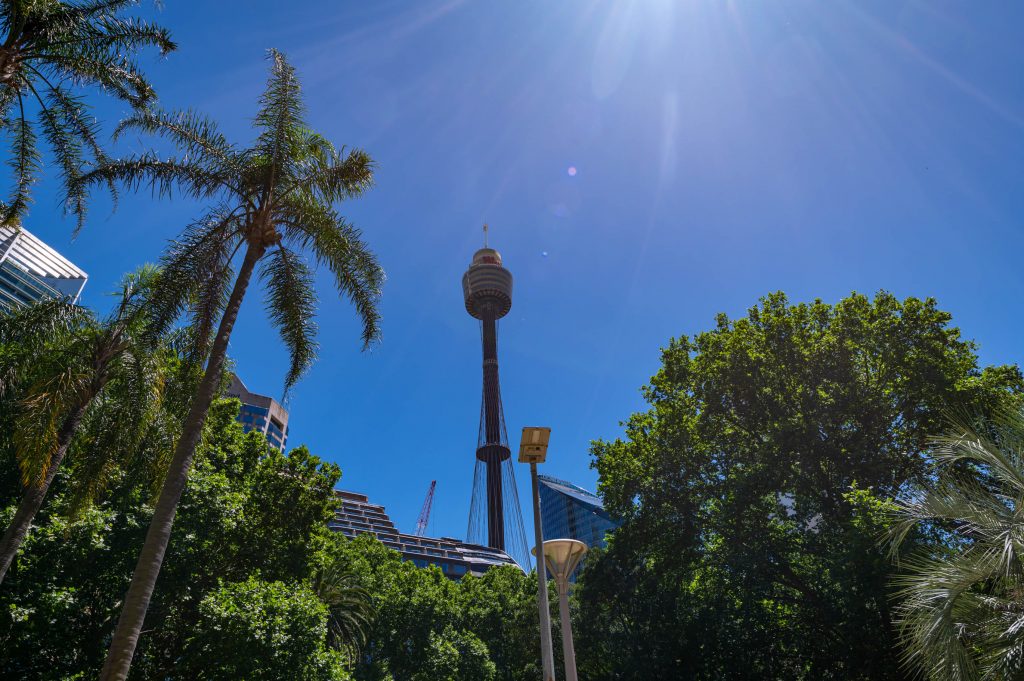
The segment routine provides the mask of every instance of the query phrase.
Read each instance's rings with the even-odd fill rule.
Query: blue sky
[[[285,50],[303,77],[312,125],[337,143],[365,148],[379,163],[376,189],[343,209],[379,254],[389,276],[383,300],[384,341],[371,352],[361,354],[353,311],[330,294],[328,277],[322,277],[321,360],[290,398],[291,441],[343,466],[343,487],[367,493],[410,532],[431,479],[438,479],[431,534],[464,536],[479,415],[480,353],[477,324],[464,312],[459,281],[486,223],[516,281],[513,310],[500,324],[501,379],[509,431],[515,442],[522,425],[550,425],[554,432],[546,472],[594,488],[587,443],[620,434],[619,421],[643,406],[637,390],[658,367],[658,350],[670,337],[710,328],[718,311],[737,317],[766,292],[783,289],[794,300],[836,300],[853,290],[937,297],[989,363],[1020,362],[1024,194],[1024,44],[1019,39],[1024,3],[878,0],[575,0],[459,1],[251,0],[196,4],[169,0],[157,17],[173,31],[181,49],[165,60],[142,58],[166,108],[192,107],[216,117],[233,140],[247,141],[269,46]],[[101,197],[77,242],[52,199],[53,180],[45,179],[26,225],[90,272],[84,302],[101,307],[121,273],[153,259],[198,209],[192,204],[125,196],[115,214]],[[266,323],[258,296],[249,296],[230,348],[249,389],[279,395],[286,368],[285,353]],[[106,101],[97,108],[110,123],[124,112]],[[521,501],[528,507],[528,479],[520,470]],[[141,148],[142,141],[126,140],[119,151]]]

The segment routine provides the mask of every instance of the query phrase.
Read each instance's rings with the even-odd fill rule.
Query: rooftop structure
[[[514,561],[504,552],[489,547],[467,543],[457,539],[444,537],[439,539],[419,536],[399,532],[382,506],[370,503],[365,495],[354,492],[335,490],[342,503],[329,527],[351,539],[361,534],[372,534],[386,546],[399,552],[404,560],[409,560],[421,568],[436,564],[448,578],[458,579],[467,574],[482,575],[488,568],[500,565],[515,565]]]
[[[271,445],[284,452],[287,444],[289,415],[286,409],[271,397],[254,393],[248,390],[242,381],[236,375],[232,374],[230,384],[226,392],[227,396],[239,399],[242,403],[237,420],[242,423],[244,432],[256,430],[264,434]]]
[[[590,548],[606,546],[606,533],[618,527],[621,523],[612,518],[604,508],[603,502],[597,495],[569,482],[545,475],[538,475],[543,534],[546,539],[555,539],[564,538],[582,541]]]
[[[30,304],[45,298],[63,298],[73,302],[77,301],[87,280],[87,274],[55,250],[23,228],[0,226],[0,309]]]
[[[530,561],[509,448],[498,377],[497,338],[497,320],[506,315],[511,308],[512,274],[502,266],[501,254],[486,246],[476,252],[462,280],[466,311],[480,321],[483,350],[483,395],[467,539],[506,552],[522,566],[529,567]]]

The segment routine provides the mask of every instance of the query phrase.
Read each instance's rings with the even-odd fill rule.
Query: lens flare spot
[[[576,176],[578,172],[577,168],[574,166],[569,166],[567,170],[567,174],[572,177]]]

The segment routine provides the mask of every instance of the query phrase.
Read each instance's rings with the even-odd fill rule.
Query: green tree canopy
[[[662,354],[663,366],[642,391],[651,408],[628,419],[623,440],[595,442],[592,455],[608,510],[626,520],[606,551],[590,560],[580,589],[581,637],[591,639],[580,655],[586,678],[698,678],[879,679],[902,678],[896,659],[887,556],[875,545],[886,524],[879,505],[917,487],[928,475],[927,436],[939,427],[946,409],[988,410],[1023,387],[1017,367],[979,367],[974,344],[964,339],[934,300],[900,299],[883,292],[871,299],[857,293],[836,303],[792,304],[777,292],[734,321],[721,314],[713,331],[672,340]]]
[[[448,625],[441,633],[430,631],[428,644],[422,665],[416,673],[411,677],[411,681],[492,681],[495,677],[496,669],[494,664],[489,658],[487,646],[480,641],[475,635],[467,631],[457,631]]]
[[[297,587],[278,582],[267,582],[251,577],[243,582],[226,585],[211,592],[200,602],[196,624],[186,646],[185,660],[193,666],[179,671],[188,678],[215,681],[273,681],[286,678],[298,681],[328,681],[346,678],[342,654],[326,646],[328,609],[308,587]]]
[[[369,535],[362,535],[351,541],[337,537],[329,555],[356,575],[371,597],[376,616],[355,675],[362,681],[408,680],[425,678],[482,679],[492,678],[503,681],[531,681],[540,675],[539,627],[536,606],[536,577],[511,566],[494,567],[480,577],[468,575],[457,582],[451,581],[437,567],[419,568]]]
[[[213,406],[168,550],[170,561],[152,606],[149,635],[140,647],[132,678],[192,679],[191,670],[203,669],[204,678],[232,678],[233,653],[251,645],[262,612],[268,619],[268,637],[258,644],[270,646],[274,636],[291,636],[277,627],[291,615],[315,619],[317,627],[303,632],[304,641],[279,654],[294,660],[301,650],[312,651],[303,665],[310,670],[333,669],[336,655],[327,652],[327,607],[312,604],[312,578],[333,535],[327,527],[336,503],[333,489],[340,471],[299,447],[287,456],[271,448],[260,433],[241,434],[237,400],[220,400]],[[26,679],[95,678],[100,669],[119,606],[152,511],[153,488],[160,478],[130,468],[127,461],[112,475],[106,492],[96,504],[74,513],[76,468],[90,457],[84,450],[54,480],[52,499],[37,516],[37,526],[24,543],[21,557],[0,592],[0,677]],[[9,446],[0,451],[2,519],[10,518],[18,484],[17,467]],[[158,429],[142,442],[141,460],[167,460],[170,443]],[[226,657],[215,657],[194,641],[197,628],[225,627],[217,644]],[[233,619],[223,611],[253,583],[254,613]],[[297,678],[283,673],[278,659],[271,656],[257,678]],[[86,449],[103,444],[88,433],[78,445]],[[293,595],[282,601],[278,596],[283,588]]]
[[[135,447],[159,412],[165,383],[163,354],[170,340],[161,329],[151,329],[144,311],[146,297],[160,274],[150,266],[124,277],[115,310],[101,322],[88,311],[66,301],[50,300],[8,311],[0,316],[0,372],[5,378],[0,387],[0,399],[12,415],[10,432],[24,487],[21,504],[0,540],[0,583],[6,574],[68,450],[85,420],[104,421],[103,428],[92,428],[103,437],[104,445],[92,448],[91,467],[79,467],[79,488],[86,491],[101,488],[105,469],[112,459]]]
[[[427,678],[532,681],[540,674],[535,578],[514,567],[500,567],[453,583],[436,568],[420,569],[367,534],[351,541],[327,528],[338,500],[333,491],[340,472],[300,447],[286,455],[270,447],[260,433],[242,434],[236,400],[217,400],[210,411],[168,549],[168,560],[147,619],[147,636],[140,642],[130,679],[346,679],[408,681]],[[50,503],[44,506],[16,564],[0,592],[0,677],[30,681],[96,678],[150,514],[160,469],[150,462],[166,461],[174,442],[158,419],[142,441],[137,461],[116,459],[104,493],[94,504],[77,508],[76,478],[105,442],[93,428],[103,429],[103,419],[84,423],[74,455],[54,479]],[[19,471],[9,442],[0,438],[0,521],[11,517],[20,486]],[[178,415],[187,410],[188,390],[168,386],[167,408]],[[194,384],[196,373],[178,365]]]

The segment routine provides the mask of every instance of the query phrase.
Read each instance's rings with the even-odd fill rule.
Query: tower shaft
[[[483,363],[483,394],[481,439],[476,456],[486,464],[486,497],[488,540],[488,546],[505,550],[505,536],[503,506],[502,464],[511,454],[506,444],[498,374],[496,321],[494,313],[485,310],[482,321]]]
[[[502,444],[502,425],[501,402],[498,373],[496,320],[492,314],[488,314],[482,321],[483,365],[483,384],[484,388],[483,423],[485,438],[484,444]]]
[[[505,551],[505,534],[503,508],[503,495],[501,462],[497,460],[487,460],[487,491],[488,533],[488,545]]]

